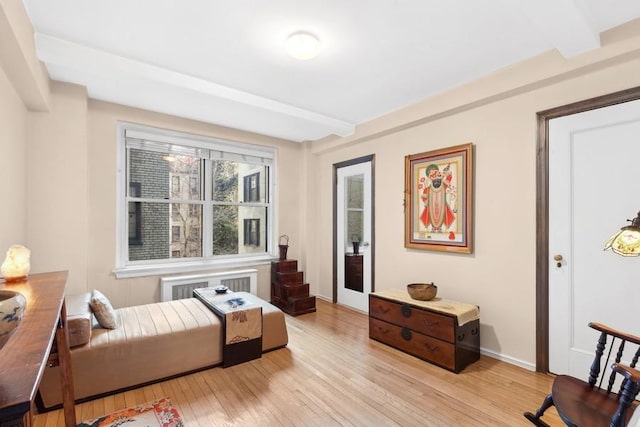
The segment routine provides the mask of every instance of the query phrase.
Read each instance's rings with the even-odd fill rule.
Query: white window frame
[[[123,278],[167,274],[183,272],[194,272],[221,268],[233,268],[267,264],[277,258],[276,249],[277,232],[275,228],[276,204],[276,168],[277,148],[269,147],[212,138],[125,122],[118,122],[117,127],[116,220],[116,256],[114,273],[117,278]],[[218,256],[214,258],[188,258],[141,261],[128,261],[128,204],[126,198],[127,169],[126,162],[126,135],[140,139],[200,148],[208,150],[222,152],[238,156],[259,157],[269,162],[268,175],[270,201],[268,205],[266,236],[268,243],[267,251],[263,253]],[[211,236],[206,236],[204,226],[200,231],[203,238],[203,245],[211,245]],[[203,225],[212,219],[207,217],[205,208],[203,215]],[[210,187],[203,190],[210,191]],[[205,174],[211,171],[205,170]]]

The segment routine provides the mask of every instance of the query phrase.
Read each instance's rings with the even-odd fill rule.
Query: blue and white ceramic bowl
[[[7,290],[0,290],[0,349],[6,344],[10,337],[21,321],[25,311],[26,303],[26,298],[21,294],[15,291]]]

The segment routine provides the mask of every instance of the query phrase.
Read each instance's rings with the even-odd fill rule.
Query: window
[[[190,229],[189,240],[194,241],[195,241],[199,240],[200,236],[200,228],[197,226],[192,226]]]
[[[199,180],[195,177],[189,177],[189,179],[190,191],[192,195],[198,195],[199,191]]]
[[[199,265],[212,266],[230,264],[235,266],[270,260],[273,252],[272,177],[274,166],[275,149],[218,140],[192,135],[123,123],[119,125],[121,143],[119,175],[119,206],[126,206],[121,215],[128,214],[128,221],[118,217],[118,262],[115,272],[117,277],[130,277],[163,271],[181,271],[197,269]],[[124,190],[129,187],[128,195]]]
[[[259,179],[260,173],[256,172],[251,174],[244,177],[244,183],[243,181],[244,189],[244,202],[256,202],[260,200],[260,196]]]
[[[140,202],[128,202],[128,227],[129,245],[142,245],[141,234],[141,209]],[[140,197],[140,183],[132,182],[129,185],[129,195],[132,197]]]
[[[180,220],[180,205],[178,204],[172,204],[171,207],[171,211],[172,219],[173,221],[177,221]]]
[[[180,181],[181,177],[179,176],[173,176],[172,179],[172,193],[176,195],[179,195],[180,191]]]
[[[181,238],[181,227],[179,226],[172,226],[172,241],[175,242],[180,242]]]
[[[260,219],[244,219],[244,244],[252,246],[260,246],[260,233],[259,235],[260,227]]]

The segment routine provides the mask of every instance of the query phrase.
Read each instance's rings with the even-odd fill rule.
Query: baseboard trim
[[[333,302],[332,298],[327,297],[320,295],[315,295],[317,299],[319,299],[325,301],[329,303],[333,303]]]
[[[536,369],[535,364],[518,359],[495,352],[484,348],[480,348],[480,353],[483,355],[502,361],[521,367],[530,371],[535,371]]]

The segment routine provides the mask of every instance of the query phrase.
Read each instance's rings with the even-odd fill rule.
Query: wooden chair
[[[582,427],[601,426],[621,427],[627,425],[637,404],[634,400],[640,388],[640,371],[635,369],[640,353],[640,337],[620,332],[599,323],[590,323],[589,327],[600,331],[595,357],[590,369],[588,383],[567,375],[559,375],[554,379],[551,391],[535,414],[528,412],[524,413],[524,417],[539,427],[549,427],[546,423],[540,419],[549,407],[554,406],[565,425]],[[630,344],[633,356],[630,367],[620,364],[626,344]],[[608,347],[604,367],[608,366],[611,355],[615,350],[615,362],[611,367],[611,371],[601,369],[603,356],[610,336],[611,340]],[[616,377],[623,380],[617,393],[612,391]],[[603,381],[607,381],[606,388],[602,388]]]

